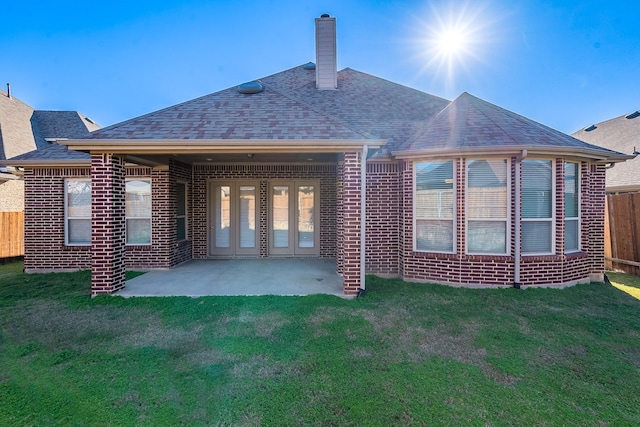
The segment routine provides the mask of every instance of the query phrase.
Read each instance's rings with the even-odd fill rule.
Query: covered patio
[[[127,281],[124,288],[115,294],[123,297],[172,296],[187,296],[191,297],[212,296],[298,295],[327,294],[344,297],[343,278],[336,273],[336,259],[300,258],[268,259],[223,259],[191,260],[171,269],[151,271]]]

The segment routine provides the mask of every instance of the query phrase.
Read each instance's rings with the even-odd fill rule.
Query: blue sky
[[[78,110],[105,126],[315,60],[314,47],[314,19],[324,13],[337,17],[338,57],[339,69],[349,67],[452,100],[464,91],[569,134],[588,125],[640,109],[640,34],[637,30],[637,12],[625,2],[496,0],[458,1],[337,1],[268,1],[140,0],[99,2],[53,1],[37,3],[12,1],[2,7],[3,22],[0,31],[0,87],[6,90],[5,82],[11,83],[12,94],[36,109]],[[433,42],[443,28],[452,25],[463,28],[468,40],[462,53],[448,60],[434,51]]]

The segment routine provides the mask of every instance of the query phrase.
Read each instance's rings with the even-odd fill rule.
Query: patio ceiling
[[[205,154],[158,154],[128,155],[127,159],[134,163],[147,164],[151,166],[168,164],[170,158],[186,164],[221,163],[309,163],[333,163],[339,160],[339,153],[241,153],[219,154],[203,153]]]

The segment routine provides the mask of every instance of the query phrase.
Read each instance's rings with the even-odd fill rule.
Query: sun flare
[[[440,32],[435,40],[435,47],[437,51],[443,55],[453,55],[462,54],[465,50],[470,41],[464,31],[457,28],[447,28]]]
[[[488,30],[495,21],[488,17],[486,6],[479,2],[471,4],[457,4],[442,8],[430,7],[428,11],[419,15],[418,20],[413,28],[415,33],[414,46],[417,58],[422,64],[422,73],[428,70],[434,79],[441,79],[449,84],[455,80],[455,76],[473,67],[474,63],[482,62],[488,44]]]

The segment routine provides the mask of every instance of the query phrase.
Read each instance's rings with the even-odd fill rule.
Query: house
[[[572,134],[575,137],[586,142],[624,153],[628,153],[632,155],[631,159],[607,169],[606,174],[605,190],[607,194],[606,201],[607,212],[605,234],[605,251],[606,261],[605,265],[607,269],[620,270],[632,274],[640,275],[640,220],[636,211],[640,205],[640,160],[638,156],[640,148],[640,111],[636,111],[599,123],[591,125]]]
[[[623,153],[628,153],[632,155],[630,159],[607,170],[605,186],[607,193],[621,193],[640,192],[640,157],[637,157],[640,149],[640,111],[635,111],[600,123],[594,124],[573,133],[572,136],[586,142]]]
[[[92,268],[92,294],[117,292],[125,286],[125,269],[168,268],[192,259],[304,257],[336,258],[336,271],[343,277],[345,295],[356,295],[364,285],[364,273],[398,277],[408,281],[490,286],[564,285],[603,280],[603,238],[605,167],[629,156],[586,143],[465,93],[451,102],[350,68],[336,70],[336,19],[325,15],[316,19],[316,63],[309,63],[97,130],[87,137],[62,140],[47,158],[29,153],[11,160],[25,170],[27,230],[25,270],[29,272]]]
[[[0,258],[19,256],[23,255],[22,214],[24,207],[24,183],[21,170],[6,165],[5,160],[29,152],[36,152],[41,153],[52,145],[51,141],[56,138],[79,138],[88,136],[91,131],[100,128],[96,124],[80,113],[73,111],[50,111],[36,110],[10,94],[10,85],[7,85],[7,92],[0,90],[0,213],[3,225],[0,229]],[[88,156],[80,152],[79,155]]]

